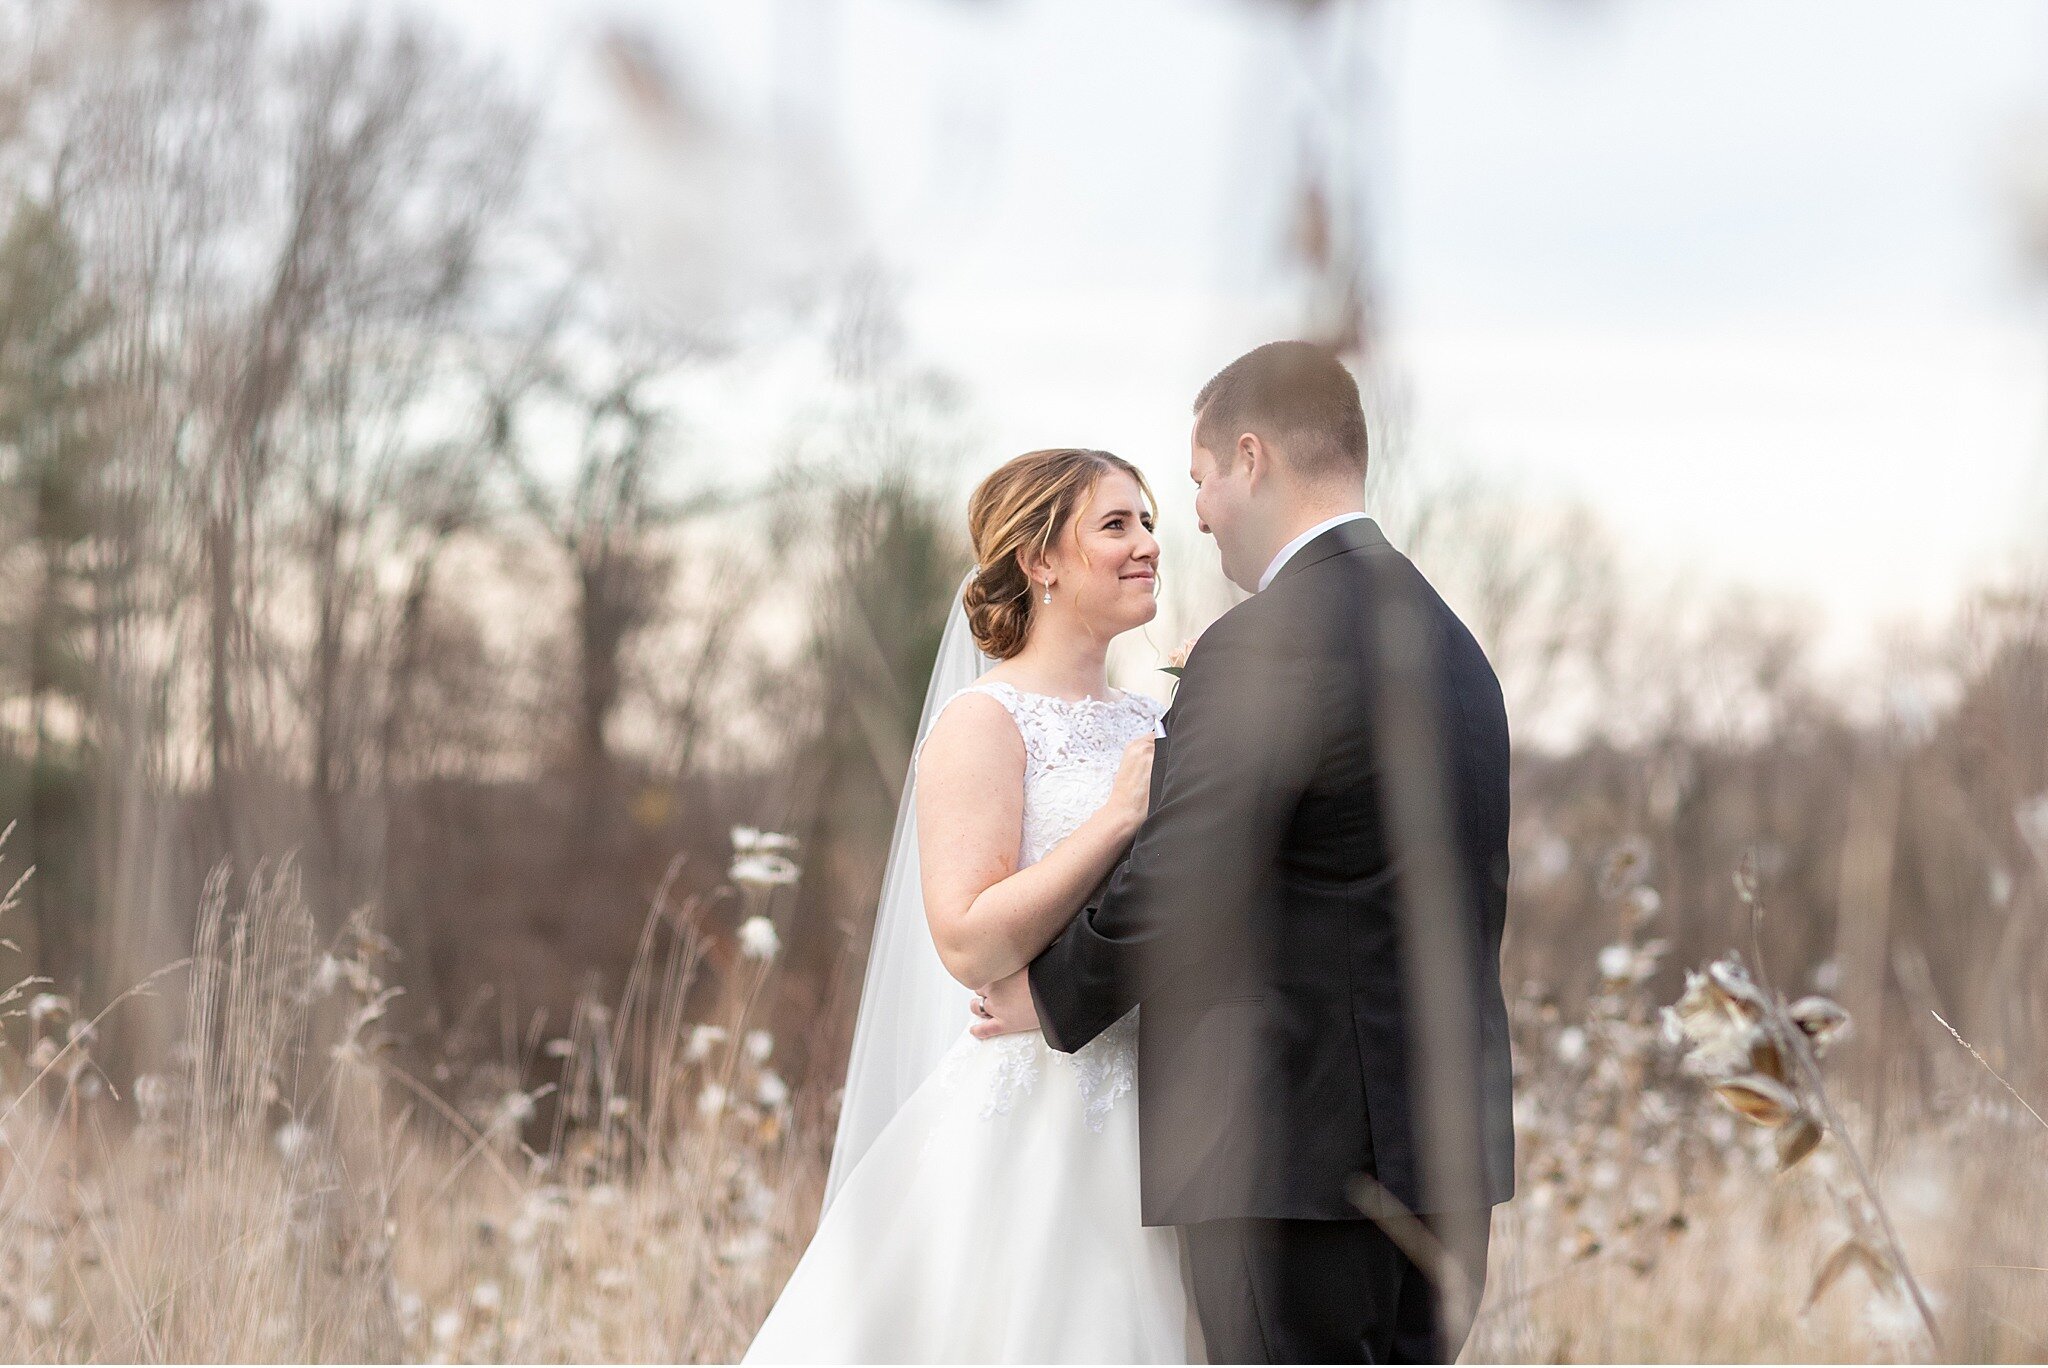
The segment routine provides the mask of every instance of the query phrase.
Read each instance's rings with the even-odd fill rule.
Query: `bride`
[[[1135,1011],[1073,1056],[1053,1052],[1037,1031],[982,1040],[969,1034],[971,990],[1022,973],[1120,859],[1146,813],[1158,702],[1108,689],[1105,660],[1111,639],[1154,618],[1158,559],[1148,486],[1132,465],[1103,451],[1053,449],[1020,455],[986,478],[969,502],[976,565],[949,622],[932,681],[883,887],[823,1212],[816,1234],[746,1355],[747,1362],[1186,1362],[1200,1359],[1200,1338],[1184,1292],[1177,1232],[1141,1224],[1135,1077]]]

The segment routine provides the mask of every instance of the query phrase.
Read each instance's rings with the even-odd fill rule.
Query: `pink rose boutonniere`
[[[1161,671],[1168,674],[1178,681],[1184,672],[1187,661],[1199,638],[1199,633],[1185,640],[1169,657],[1168,663],[1161,667]]]

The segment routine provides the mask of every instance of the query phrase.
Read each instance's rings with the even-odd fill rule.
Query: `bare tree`
[[[344,799],[361,781],[375,719],[373,684],[386,643],[365,634],[379,600],[376,569],[409,525],[426,527],[430,547],[459,522],[475,480],[476,438],[439,434],[422,409],[447,401],[458,343],[472,326],[482,242],[517,188],[529,117],[441,45],[407,29],[380,43],[355,26],[302,53],[303,86],[320,93],[302,114],[302,160],[320,169],[307,174],[351,198],[354,220],[337,228],[323,326],[304,363],[285,455],[297,478],[295,518],[315,630],[301,678],[311,740],[310,785],[319,855],[316,900],[325,926],[337,925],[344,868],[377,863],[346,859]],[[409,517],[406,501],[424,493],[431,499],[425,519]]]
[[[107,319],[105,304],[88,291],[70,232],[52,207],[24,198],[0,240],[0,568],[19,574],[23,582],[7,596],[23,616],[6,623],[10,644],[20,647],[19,678],[29,714],[17,792],[7,793],[23,820],[18,846],[40,874],[24,892],[36,936],[34,953],[44,971],[67,985],[86,972],[93,898],[88,861],[93,692],[88,653],[93,605],[85,547],[111,530],[100,511],[106,450],[92,349]],[[0,736],[0,781],[11,757]]]
[[[570,866],[592,869],[611,790],[612,754],[608,731],[621,702],[627,652],[663,610],[674,566],[674,553],[663,536],[690,516],[721,505],[723,495],[680,495],[664,485],[673,439],[656,391],[680,359],[675,350],[643,334],[600,337],[574,350],[561,346],[543,369],[543,382],[507,404],[499,454],[529,516],[564,556],[573,580],[571,622],[576,673],[570,739],[576,817],[568,834]],[[548,451],[529,427],[550,417],[569,427],[572,464],[566,480],[551,480],[543,473]],[[542,935],[558,935],[568,912],[561,899],[548,899],[534,926]]]
[[[314,904],[331,931],[349,895],[346,852],[350,794],[371,795],[381,657],[394,639],[371,629],[385,598],[378,567],[406,534],[405,497],[470,436],[449,431],[439,406],[487,277],[486,244],[516,190],[532,114],[440,42],[408,24],[380,31],[361,23],[317,35],[278,55],[255,6],[214,0],[106,24],[89,9],[72,13],[76,65],[47,92],[38,125],[50,131],[45,174],[111,314],[102,347],[111,451],[105,495],[126,533],[97,540],[91,550],[98,602],[91,671],[103,696],[104,897],[140,923],[108,930],[109,965],[132,976],[177,954],[176,886],[188,880],[175,793],[195,778],[208,796],[199,863],[227,853],[238,871],[304,837],[300,804],[271,799],[303,782],[311,817]]]

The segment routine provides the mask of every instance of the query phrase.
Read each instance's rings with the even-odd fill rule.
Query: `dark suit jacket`
[[[1507,1020],[1498,967],[1508,876],[1509,740],[1501,688],[1477,641],[1371,519],[1339,525],[1299,549],[1268,588],[1225,614],[1204,633],[1188,660],[1154,758],[1151,811],[1124,863],[1028,972],[1045,1037],[1059,1051],[1074,1052],[1140,1001],[1139,1090],[1144,1220],[1150,1226],[1235,1217],[1357,1218],[1353,1178],[1368,1174],[1411,1211],[1486,1206],[1511,1196],[1513,1148]],[[1425,1180],[1433,1162],[1422,1154],[1414,1008],[1464,1012],[1464,1057],[1437,1071],[1459,1141],[1477,1164],[1458,1198]],[[1414,980],[1415,934],[1403,935],[1404,900],[1409,913],[1444,916],[1455,953],[1427,988]],[[1434,846],[1416,824],[1415,812],[1436,813]],[[1416,755],[1435,758],[1432,774],[1413,776]],[[1422,785],[1396,792],[1395,773]]]

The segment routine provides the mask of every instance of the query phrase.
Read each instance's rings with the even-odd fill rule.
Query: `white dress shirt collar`
[[[1266,589],[1290,559],[1310,542],[1324,533],[1342,524],[1367,518],[1367,514],[1361,511],[1352,511],[1323,521],[1306,530],[1285,545],[1272,560],[1260,580],[1259,587],[1261,591]]]

